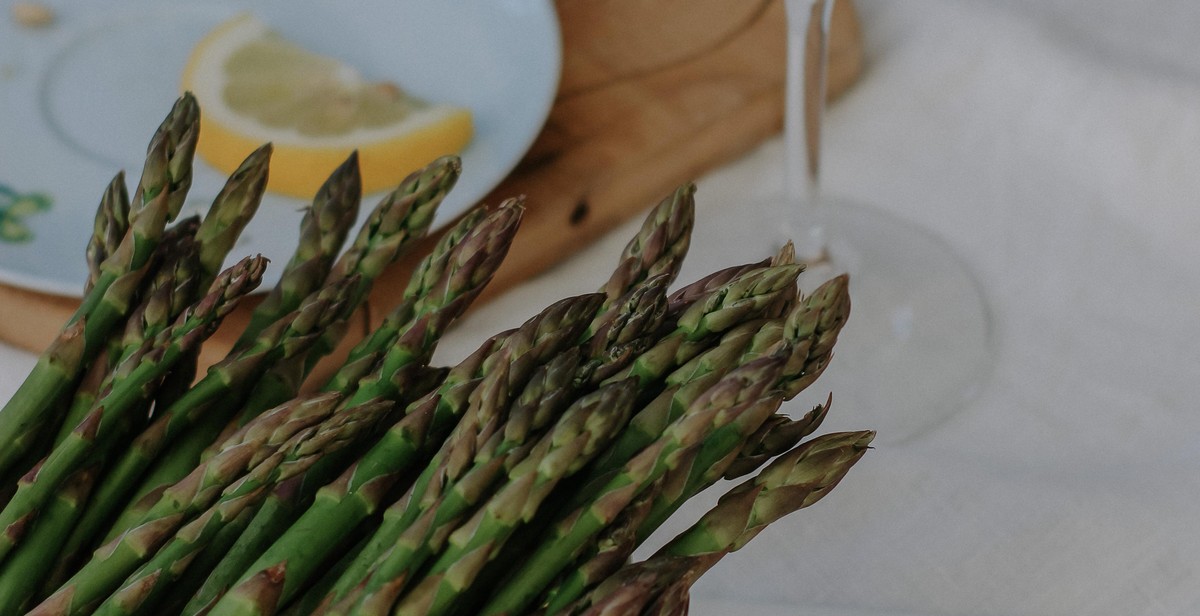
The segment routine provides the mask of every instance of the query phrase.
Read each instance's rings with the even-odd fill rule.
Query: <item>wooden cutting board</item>
[[[731,2],[724,0],[557,0],[563,40],[563,72],[560,87],[548,120],[532,148],[512,174],[484,200],[493,205],[510,196],[525,195],[527,212],[512,249],[481,302],[539,273],[629,218],[640,215],[677,186],[741,155],[781,129],[786,31],[782,0]],[[0,285],[0,339],[35,352],[45,348],[78,304],[78,299],[52,296]],[[830,37],[829,98],[836,98],[854,83],[864,67],[859,19],[850,0],[837,1]],[[341,351],[367,332],[395,303],[412,267],[432,242],[432,237],[409,258],[393,266],[378,283]],[[251,306],[242,306],[205,347],[205,363],[221,358],[240,330]],[[326,365],[339,361],[337,352]]]

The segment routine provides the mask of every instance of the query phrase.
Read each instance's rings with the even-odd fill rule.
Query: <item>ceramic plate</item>
[[[276,30],[310,50],[335,57],[357,68],[368,79],[394,81],[421,98],[465,106],[474,112],[475,136],[462,155],[463,175],[437,216],[435,226],[449,221],[475,203],[504,178],[529,147],[546,119],[557,87],[561,61],[559,30],[552,3],[547,0],[512,0],[473,3],[382,0],[347,3],[272,0],[247,4],[126,1],[95,3],[46,3],[58,13],[52,26],[41,28],[22,27],[0,14],[0,282],[57,295],[78,296],[86,276],[85,249],[99,197],[116,172],[123,169],[131,186],[138,179],[147,141],[178,95],[180,74],[192,46],[215,25],[248,8]],[[261,288],[269,288],[294,247],[305,201],[268,194],[229,261],[259,252],[273,261]],[[226,178],[198,159],[185,212],[203,212]],[[364,219],[381,195],[366,195],[361,210]]]

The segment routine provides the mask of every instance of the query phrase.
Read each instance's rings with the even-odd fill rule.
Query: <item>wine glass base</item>
[[[805,291],[840,273],[850,273],[851,314],[836,344],[833,361],[811,389],[834,394],[830,422],[878,432],[877,443],[900,443],[925,434],[968,405],[976,397],[991,372],[994,354],[992,319],[981,285],[948,245],[927,230],[875,207],[836,200],[825,207],[830,261],[813,264],[800,278]]]
[[[801,415],[832,392],[834,402],[825,429],[872,429],[878,432],[876,444],[898,444],[923,435],[966,407],[979,392],[991,371],[994,353],[992,319],[980,285],[966,266],[941,239],[920,227],[880,209],[861,204],[831,200],[823,206],[829,259],[814,263],[799,277],[805,293],[844,271],[850,274],[851,311],[826,372],[805,392],[784,407],[787,413]],[[684,281],[692,273],[762,258],[783,244],[785,231],[770,214],[785,210],[777,201],[749,205],[741,211],[760,215],[723,215],[719,226],[705,227],[699,218],[692,253],[685,264]]]

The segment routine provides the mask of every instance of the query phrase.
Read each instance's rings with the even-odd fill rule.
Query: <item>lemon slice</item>
[[[337,60],[309,52],[275,32],[253,15],[241,14],[221,24],[206,35],[191,52],[182,77],[182,88],[194,94],[202,107],[201,130],[196,152],[215,169],[231,174],[248,154],[268,140],[274,144],[268,191],[310,199],[330,172],[357,148],[365,193],[391,188],[412,171],[443,155],[460,153],[470,140],[473,132],[470,110],[448,105],[431,104],[408,95],[396,84],[367,81],[353,68]]]

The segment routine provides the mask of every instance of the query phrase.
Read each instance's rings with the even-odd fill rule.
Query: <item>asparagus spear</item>
[[[122,343],[123,350],[115,364],[127,366],[125,371],[105,374],[102,381],[94,385],[82,384],[77,392],[55,444],[62,443],[86,416],[100,393],[110,388],[114,378],[121,378],[134,365],[127,360],[141,348],[146,341],[158,335],[175,321],[193,298],[196,283],[195,254],[188,230],[194,231],[194,225],[189,223],[178,239],[179,251],[172,251],[156,276],[143,303],[130,317]],[[43,549],[59,557],[54,569],[44,583],[52,589],[62,582],[89,546],[101,520],[96,519],[90,501],[77,504],[77,514],[69,525],[64,526],[62,534],[53,545],[62,545],[58,550]],[[130,422],[129,431],[134,432],[143,428],[148,413],[132,409],[128,414],[138,420]],[[96,362],[89,376],[94,372],[104,374],[103,362]],[[150,408],[151,400],[147,397],[136,403],[144,409]],[[88,488],[89,494],[101,478],[94,477]]]
[[[875,433],[863,431],[823,435],[795,448],[769,465],[757,476],[733,488],[719,500],[718,504],[688,529],[665,545],[646,561],[626,566],[565,612],[569,614],[598,614],[608,595],[635,584],[646,590],[641,596],[648,606],[664,591],[677,585],[688,586],[727,554],[743,547],[768,525],[786,515],[817,502],[832,490],[868,449]]]
[[[255,308],[246,327],[234,346],[240,348],[251,344],[263,329],[299,307],[305,298],[320,288],[345,240],[351,225],[355,223],[359,209],[362,193],[357,151],[354,151],[330,176],[321,186],[301,220],[297,248],[281,272],[278,283]]]
[[[198,467],[174,485],[168,487],[154,500],[136,523],[104,546],[54,594],[43,611],[50,611],[49,603],[67,614],[86,609],[112,592],[123,578],[143,562],[187,520],[207,508],[221,492],[258,461],[272,453],[294,435],[319,423],[330,415],[340,399],[336,396],[327,395],[312,399],[299,399],[264,416],[225,443],[220,454]]]
[[[266,187],[268,176],[268,167],[272,149],[271,144],[264,144],[251,153],[229,177],[204,216],[196,235],[196,241],[199,247],[200,287],[205,288],[219,271],[242,232],[257,210]],[[159,407],[169,407],[184,394],[195,380],[199,351],[193,351],[192,355],[184,359],[168,376],[160,390],[157,402]]]
[[[666,426],[677,418],[700,393],[734,366],[773,354],[784,354],[786,362],[776,387],[781,389],[784,399],[790,398],[816,379],[827,365],[838,334],[848,315],[849,305],[844,276],[826,283],[797,306],[785,319],[746,323],[729,331],[717,346],[699,355],[672,373],[666,380],[669,389],[661,394],[634,417],[630,426],[591,472],[587,481],[592,482],[617,466],[658,436]],[[699,463],[702,467],[715,461],[709,456]]]
[[[491,373],[474,392],[469,409],[405,495],[384,512],[382,523],[334,587],[339,594],[345,593],[385,559],[393,560],[396,566],[417,565],[432,553],[455,526],[447,526],[489,494],[495,482],[500,480],[506,468],[512,468],[520,459],[520,448],[547,425],[572,400],[574,376],[580,361],[580,350],[573,347],[538,368],[508,411],[508,372],[501,370]]]
[[[468,399],[485,375],[507,367],[510,379],[527,378],[532,367],[576,343],[604,297],[593,294],[566,299],[555,303],[516,329],[496,336],[447,376],[446,383],[437,391],[410,405],[406,412],[406,418],[391,429],[335,482],[321,489],[311,507],[244,571],[234,587],[214,605],[209,614],[250,614],[269,613],[259,595],[266,589],[278,589],[280,602],[292,598],[312,575],[314,566],[335,548],[352,528],[377,509],[387,491],[415,461],[424,443],[439,443],[466,409]],[[284,573],[280,566],[286,562],[286,577],[268,576],[267,572]],[[281,587],[267,583],[278,578]]]
[[[686,309],[693,304],[707,297],[736,278],[743,276],[755,270],[761,269],[772,265],[772,258],[763,261],[720,269],[680,288],[671,294],[668,300],[668,315],[674,320]]]
[[[388,348],[399,336],[402,329],[412,321],[421,298],[429,294],[433,286],[443,275],[453,250],[464,241],[483,220],[487,213],[485,208],[479,207],[471,210],[440,238],[431,252],[418,265],[411,276],[399,303],[372,332],[351,350],[342,366],[322,388],[326,391],[345,391],[354,387],[356,382],[370,372]],[[490,278],[490,273],[481,272],[480,278]]]
[[[650,512],[652,502],[662,488],[667,477],[663,477],[650,486],[628,505],[610,525],[601,532],[572,566],[566,569],[563,576],[546,592],[535,613],[540,616],[557,614],[588,591],[626,564],[638,545],[637,532]]]
[[[65,482],[41,515],[39,520],[27,537],[25,543],[18,547],[0,569],[0,613],[9,614],[24,613],[28,603],[34,599],[34,594],[42,585],[39,579],[53,567],[57,551],[51,548],[70,528],[87,498],[99,470],[99,465],[91,465],[78,470]]]
[[[620,430],[628,416],[635,398],[635,383],[631,380],[611,384],[581,398],[566,411],[551,431],[540,439],[529,455],[509,471],[507,483],[480,509],[450,536],[448,545],[419,583],[396,605],[395,615],[426,614],[433,616],[446,613],[458,602],[490,558],[494,557],[519,524],[528,523],[558,482],[578,471]],[[397,596],[405,578],[421,563],[415,562],[407,569],[394,567],[395,562],[390,560],[377,570],[366,590],[368,594],[362,613],[387,613],[382,610],[371,610],[370,605],[391,606],[391,596]]]
[[[446,156],[436,160],[405,178],[398,187],[381,201],[364,224],[352,244],[333,266],[330,276],[331,281],[357,275],[359,282],[344,313],[346,319],[366,298],[374,281],[388,265],[394,262],[404,248],[427,233],[437,208],[456,182],[461,172],[461,161],[455,156]],[[306,373],[317,360],[333,350],[344,333],[344,323],[329,328],[309,357]]]
[[[243,423],[261,411],[294,396],[317,361],[333,350],[344,334],[350,317],[366,298],[374,281],[386,266],[396,260],[403,250],[426,233],[438,206],[457,180],[461,169],[457,157],[443,157],[409,176],[376,206],[351,245],[332,267],[327,278],[327,284],[357,275],[357,280],[338,319],[327,326],[321,336],[305,356],[282,361],[264,375],[239,414],[239,423]]]
[[[846,292],[846,280],[844,276],[827,282],[795,309],[782,325],[782,333],[777,333],[773,322],[763,326],[750,349],[777,346],[788,357],[778,385],[782,390],[776,404],[807,386],[823,371],[832,352],[833,345],[849,311],[849,298]],[[762,425],[748,421],[733,423],[722,429],[728,435],[716,434],[709,437],[699,452],[680,490],[676,492],[664,492],[656,502],[650,515],[639,532],[641,538],[646,537],[672,514],[686,500],[719,480],[737,459],[747,441]],[[776,334],[783,337],[778,343],[774,342]],[[823,417],[823,411],[815,411],[816,417]]]
[[[750,541],[767,525],[796,510],[813,504],[828,494],[865,453],[875,433],[869,431],[825,434],[798,446],[774,461],[755,477],[739,485],[723,497],[716,507],[689,529],[659,550],[659,554],[670,556],[690,556],[724,550],[735,551]]]
[[[268,178],[269,162],[273,149],[271,144],[264,144],[251,153],[229,177],[204,216],[196,235],[196,241],[199,247],[199,260],[202,273],[202,282],[216,276],[237,239],[256,212],[262,198]]]
[[[759,429],[765,420],[779,408],[783,399],[777,391],[765,396],[735,420],[715,430],[696,448],[695,453],[687,462],[679,465],[674,471],[677,475],[671,485],[672,489],[664,489],[655,498],[649,514],[638,530],[638,542],[643,541],[687,500],[720,479],[740,449],[745,439]]]
[[[196,465],[207,440],[217,439],[219,428],[237,408],[237,402],[255,381],[274,361],[301,353],[313,343],[324,326],[336,316],[350,285],[344,283],[329,287],[316,295],[294,312],[262,332],[252,344],[231,354],[210,368],[205,376],[171,407],[163,411],[148,428],[138,435],[108,473],[89,507],[89,514],[100,525],[109,521],[135,490],[134,504],[156,487],[174,483]],[[109,529],[108,538],[126,530],[139,513],[136,506],[126,510]],[[139,486],[138,481],[152,464],[156,467]],[[199,446],[188,447],[188,441],[198,442]],[[206,431],[205,425],[218,427]]]
[[[101,454],[115,446],[114,437],[123,415],[138,407],[138,403],[171,366],[214,331],[221,320],[236,304],[239,299],[253,289],[259,281],[266,262],[261,256],[244,260],[218,277],[208,295],[181,315],[176,324],[143,346],[142,352],[126,361],[130,365],[135,365],[126,378],[114,382],[110,391],[97,402],[93,409],[65,441],[23,479],[12,499],[0,513],[0,557],[4,558],[22,538],[41,507],[45,505],[68,476],[82,467],[93,453]]]
[[[321,473],[328,473],[320,465],[307,476],[299,477],[284,483],[271,493],[262,508],[185,607],[183,614],[204,614],[268,548],[286,554],[311,552],[317,554],[333,548],[355,523],[368,515],[351,513],[347,522],[338,517],[338,499],[347,493],[367,503],[379,503],[395,477],[385,474],[358,482],[352,481],[358,471],[358,464],[349,468],[333,486],[322,487],[328,482]],[[438,389],[408,407],[405,417],[389,429],[383,440],[393,442],[388,453],[401,461],[415,455],[429,430],[429,422],[440,404],[455,407],[462,403],[477,382],[477,373],[492,344],[489,340],[474,354],[452,369]],[[310,508],[305,512],[306,495],[321,488]],[[294,562],[307,560],[294,556],[280,556]],[[308,531],[303,530],[311,519],[316,522]],[[264,588],[259,580],[255,592]],[[363,475],[375,470],[368,466]],[[376,445],[371,451],[382,449],[382,445]],[[281,544],[279,548],[272,548],[272,543]],[[355,509],[352,503],[345,510]]]
[[[587,343],[587,360],[580,370],[578,381],[597,385],[628,366],[634,359],[650,349],[658,340],[659,331],[663,323],[667,305],[666,289],[670,282],[669,274],[660,274],[647,279],[636,285],[614,301],[595,318],[589,328],[591,335]]]
[[[736,457],[725,471],[723,477],[730,480],[742,477],[751,473],[767,461],[789,450],[800,443],[802,439],[815,432],[825,418],[832,403],[832,394],[823,405],[818,405],[802,417],[794,419],[778,414],[769,418],[757,432],[747,439]]]
[[[200,288],[206,288],[221,267],[244,229],[257,210],[266,187],[269,161],[272,151],[271,144],[264,144],[250,154],[228,178],[206,213],[196,234],[196,241],[199,247]],[[168,407],[186,392],[195,379],[199,351],[193,351],[192,355],[179,362],[178,366],[167,376],[156,401],[159,407]]]
[[[558,521],[534,551],[502,584],[480,613],[485,615],[522,613],[580,552],[585,543],[610,524],[628,504],[669,470],[677,467],[681,458],[690,450],[699,445],[708,434],[735,420],[742,414],[756,407],[767,388],[777,378],[783,362],[776,358],[766,358],[735,370],[707,391],[696,403],[696,408],[671,425],[660,439],[645,449],[623,466],[620,472],[598,491],[590,502],[569,512]]]
[[[223,490],[212,506],[181,528],[143,564],[120,584],[120,588],[96,608],[95,614],[132,614],[146,611],[186,569],[193,558],[206,547],[213,537],[245,511],[258,505],[270,486],[303,472],[324,455],[342,448],[355,440],[356,436],[371,429],[392,405],[386,402],[378,402],[345,410],[294,433],[283,444],[266,455],[261,451],[248,473]]]
[[[679,187],[648,214],[637,234],[628,242],[621,255],[616,269],[601,289],[610,304],[645,280],[660,275],[666,275],[668,286],[677,276],[690,244],[691,231],[694,224],[694,201],[695,185],[688,183]]]
[[[54,429],[47,420],[53,417],[52,408],[70,395],[75,381],[103,347],[113,329],[125,319],[132,307],[131,299],[138,289],[167,222],[177,213],[191,174],[180,166],[184,159],[190,162],[199,112],[192,97],[185,95],[177,103],[151,140],[144,172],[128,216],[129,228],[117,249],[104,260],[94,285],[56,339],[41,356],[29,375],[0,412],[0,474],[6,473],[23,456],[42,433]]]
[[[101,265],[108,256],[117,249],[128,228],[129,221],[130,201],[125,182],[124,172],[122,171],[115,176],[106,189],[97,210],[92,234],[85,252],[89,271],[88,279],[84,289],[85,294],[94,287],[101,274]]]
[[[643,387],[658,380],[709,347],[711,338],[742,323],[762,318],[770,307],[778,303],[780,295],[794,294],[795,279],[802,267],[794,265],[781,265],[750,270],[735,277],[684,306],[676,305],[675,329],[661,338],[654,346],[634,359],[628,367],[614,375],[611,379],[636,378]],[[671,315],[671,305],[668,301],[667,320]]]
[[[849,280],[844,274],[824,283],[794,309],[784,321],[782,339],[792,347],[792,353],[780,384],[787,399],[792,398],[816,380],[824,370],[832,356],[833,347],[842,328],[849,317],[851,305],[848,289]]]
[[[437,341],[450,324],[459,316],[487,283],[507,252],[523,214],[523,208],[518,201],[510,201],[487,215],[449,254],[449,261],[436,282],[430,287],[429,292],[417,305],[413,320],[381,357],[375,370],[359,380],[350,400],[363,401],[378,397],[393,397],[399,394],[406,380],[413,377],[417,369],[427,363]]]
[[[195,292],[198,287],[196,253],[193,238],[198,222],[195,218],[183,221],[164,234],[164,243],[159,248],[161,263],[140,304],[131,314],[111,360],[112,367],[122,364],[145,343],[166,329],[194,299]],[[111,384],[112,375],[109,371],[109,362],[95,361],[87,376],[76,392],[68,412],[60,428],[55,444],[61,443],[88,412],[97,395]]]
[[[170,180],[166,190],[169,194],[169,220],[174,220],[181,210],[186,200],[192,181],[193,161],[200,128],[200,108],[194,96],[189,92],[185,92],[176,102],[165,124],[166,129],[165,140],[168,145],[166,164],[166,176]],[[148,200],[157,196],[146,189],[151,187],[142,182],[142,200]],[[137,201],[138,197],[136,192],[133,200]]]
[[[505,374],[481,384],[476,394],[484,402],[474,404],[410,490],[411,496],[407,496],[385,511],[381,526],[335,586],[332,600],[343,595],[366,574],[373,560],[383,558],[385,553],[433,503],[438,502],[472,466],[487,468],[493,458],[520,447],[531,432],[545,425],[558,402],[556,398],[542,399],[548,390],[565,398],[570,389],[597,381],[624,365],[635,350],[642,348],[650,333],[658,328],[665,305],[665,290],[669,276],[663,274],[643,282],[593,319],[589,329],[595,332],[585,346],[587,357],[570,382],[565,381],[567,368],[579,362],[577,353],[562,355],[539,369],[540,376],[532,379],[513,408],[505,415],[508,397],[506,387],[512,384]],[[538,412],[530,412],[529,405],[540,399]],[[473,485],[487,485],[485,478],[475,477]],[[544,378],[556,379],[554,386],[543,382]],[[409,540],[419,544],[427,539],[423,537]]]

